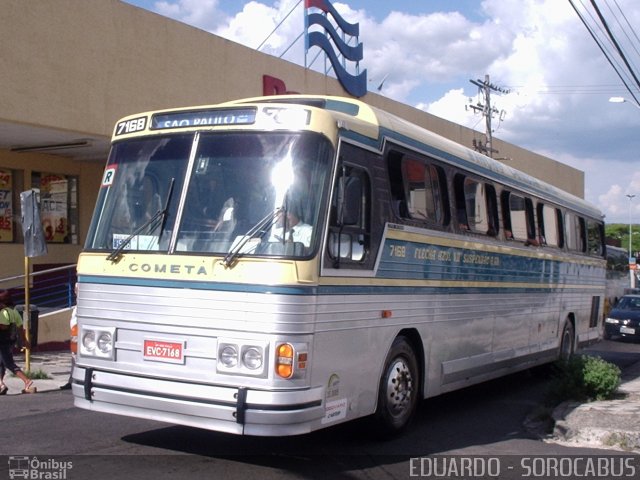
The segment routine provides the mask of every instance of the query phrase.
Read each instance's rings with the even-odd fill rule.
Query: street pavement
[[[623,368],[621,381],[616,400],[596,401],[587,403],[565,402],[555,408],[552,415],[555,425],[552,433],[539,432],[539,437],[543,442],[555,443],[567,446],[611,449],[628,452],[640,453],[640,361]],[[30,371],[35,373],[40,372],[46,374],[47,379],[35,379],[34,383],[39,393],[60,389],[68,381],[71,365],[71,352],[38,352],[30,354]],[[5,384],[9,387],[8,395],[20,394],[23,387],[22,381],[9,373],[5,379]],[[19,354],[15,356],[16,364],[24,368],[25,364],[25,354]]]

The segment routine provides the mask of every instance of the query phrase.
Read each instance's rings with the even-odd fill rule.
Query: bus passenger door
[[[324,385],[332,385],[339,378],[339,388],[327,388],[326,401],[329,406],[334,402],[349,402],[349,415],[359,416],[371,414],[375,409],[377,396],[371,393],[377,392],[382,366],[391,341],[388,329],[382,328],[380,310],[387,300],[370,285],[370,279],[375,276],[375,269],[382,233],[379,202],[389,195],[378,195],[376,191],[375,164],[381,160],[372,153],[342,142],[340,152],[340,161],[334,181],[322,260],[320,281],[323,294],[318,296],[317,330],[314,336],[314,373]]]

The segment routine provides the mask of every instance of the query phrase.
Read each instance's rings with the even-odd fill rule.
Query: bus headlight
[[[96,344],[95,337],[95,332],[93,331],[87,331],[83,333],[82,340],[82,346],[84,351],[89,352],[93,352],[95,349]]]
[[[220,349],[219,360],[226,368],[232,368],[236,366],[238,362],[238,356],[237,347],[234,345],[225,345]]]
[[[251,346],[247,347],[243,350],[242,359],[243,363],[248,369],[253,370],[259,369],[263,363],[263,357],[262,350],[256,347]]]
[[[606,318],[605,323],[613,324],[617,324],[621,323],[620,320],[611,318]]]
[[[266,376],[265,361],[264,361],[268,347],[267,342],[260,342],[244,339],[220,339],[218,345],[217,365],[216,369],[218,373],[257,376]]]
[[[112,335],[108,332],[102,332],[99,336],[97,342],[97,346],[100,351],[104,354],[109,354],[113,348]]]
[[[110,360],[114,360],[114,355],[115,327],[104,327],[84,326],[80,326],[80,336],[79,355],[87,357],[93,357]]]

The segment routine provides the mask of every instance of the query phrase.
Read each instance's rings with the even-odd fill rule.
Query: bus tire
[[[376,432],[383,437],[391,437],[397,435],[407,426],[417,407],[419,391],[419,370],[415,352],[406,337],[399,336],[394,341],[387,355],[379,386],[377,407],[374,417]]]
[[[569,321],[567,321],[564,326],[560,344],[559,359],[562,361],[568,361],[574,353],[575,349],[575,334],[573,324]]]

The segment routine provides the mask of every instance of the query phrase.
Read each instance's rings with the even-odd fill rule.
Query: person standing
[[[26,338],[21,315],[15,309],[13,300],[8,290],[0,290],[0,395],[4,395],[8,392],[8,388],[4,382],[4,378],[8,369],[24,382],[23,394],[29,394],[36,393],[37,390],[33,383],[16,364],[14,359],[12,350],[18,335],[21,335],[23,344],[26,348],[30,348],[30,343]]]

